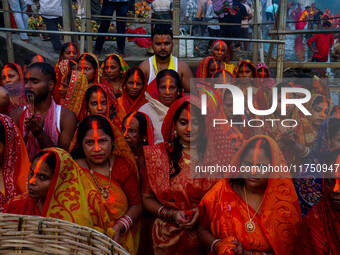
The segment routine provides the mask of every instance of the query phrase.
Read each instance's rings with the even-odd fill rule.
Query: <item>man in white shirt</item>
[[[62,25],[62,4],[61,0],[39,0],[40,6],[40,13],[46,26],[47,30],[54,31],[58,31],[58,24]],[[61,48],[60,36],[56,34],[49,34],[55,53],[59,53]]]

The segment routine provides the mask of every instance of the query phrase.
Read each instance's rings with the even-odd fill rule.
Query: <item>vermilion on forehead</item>
[[[154,37],[154,41],[165,42],[171,42],[172,40],[172,39],[170,35],[155,35]]]

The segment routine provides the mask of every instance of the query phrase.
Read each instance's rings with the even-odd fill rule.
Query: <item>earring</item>
[[[143,142],[147,142],[147,141],[144,137]]]
[[[177,132],[178,131],[174,130],[174,137],[177,138],[178,136]]]

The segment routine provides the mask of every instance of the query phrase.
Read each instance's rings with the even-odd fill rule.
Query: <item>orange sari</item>
[[[29,171],[29,166],[30,164],[24,141],[17,127],[13,121],[7,115],[0,114],[0,120],[5,129],[5,133],[0,135],[5,135],[5,143],[3,163],[2,170],[2,176],[4,183],[4,189],[0,193],[0,213],[4,208],[4,204],[10,199],[20,194],[25,192],[27,189],[27,178]]]
[[[247,212],[247,206],[245,202],[233,189],[229,183],[229,179],[222,179],[203,197],[200,207],[200,219],[208,225],[212,233],[216,238],[225,239],[232,237],[236,238],[242,244],[243,249],[259,253],[274,251],[275,254],[280,255],[292,254],[295,248],[295,244],[297,239],[298,228],[301,221],[301,213],[297,195],[292,181],[288,174],[279,174],[275,176],[272,174],[265,192],[260,215],[256,215],[253,221],[256,227],[254,232],[248,233],[245,229],[245,224],[249,219]],[[266,136],[254,136],[242,146],[236,155],[231,165],[238,167],[240,166],[240,156],[249,142],[257,138],[263,138],[267,140],[271,149],[273,166],[285,165],[284,159],[275,141]],[[254,215],[255,211],[250,206],[249,211],[250,215]]]

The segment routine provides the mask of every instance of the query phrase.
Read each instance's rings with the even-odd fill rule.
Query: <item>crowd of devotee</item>
[[[240,173],[236,176],[226,175],[221,178],[212,175],[198,178],[192,176],[190,166],[212,164],[218,162],[237,167],[269,165],[302,167],[305,163],[330,169],[340,163],[340,111],[338,105],[332,104],[328,84],[323,79],[315,80],[310,84],[291,81],[277,83],[271,78],[268,66],[264,63],[253,64],[250,60],[241,60],[236,66],[230,63],[230,49],[225,41],[216,41],[212,43],[210,56],[202,59],[194,76],[188,65],[171,54],[174,44],[171,29],[155,28],[152,32],[153,55],[138,66],[130,67],[120,55],[110,53],[101,64],[95,55],[87,52],[80,54],[76,45],[71,42],[62,45],[58,62],[54,68],[39,54],[27,56],[24,67],[10,62],[1,68],[0,106],[1,151],[0,212],[57,218],[87,226],[107,235],[133,254],[339,254],[340,220],[340,204],[339,171],[307,171],[282,173],[260,172]],[[288,104],[286,115],[281,114],[281,99],[271,119],[296,121],[294,128],[279,121],[257,128],[239,124],[253,119],[262,119],[246,106],[243,115],[233,115],[233,95],[229,89],[217,90],[213,84],[221,81],[225,84],[234,84],[243,92],[252,87],[253,106],[257,109],[270,109],[273,87],[277,89],[278,99],[290,88],[305,88],[311,93],[311,99],[303,105],[312,114],[306,117],[295,104]],[[202,108],[201,97],[206,91],[221,104],[208,104],[208,109],[216,118],[239,123],[215,129],[201,113]],[[287,93],[289,99],[301,99],[301,92]],[[205,78],[196,83],[193,78]]]
[[[110,54],[100,63],[98,56],[106,39],[97,40],[94,53],[85,52],[81,55],[76,43],[70,42],[61,45],[51,37],[53,47],[59,51],[59,59],[53,67],[39,54],[27,55],[23,66],[13,63],[4,64],[0,71],[0,212],[61,219],[94,229],[110,237],[131,254],[189,254],[301,255],[305,254],[340,255],[340,127],[340,111],[338,103],[331,97],[328,80],[323,77],[300,80],[307,75],[297,75],[288,81],[275,82],[266,63],[253,63],[248,59],[242,59],[236,64],[231,63],[233,56],[232,44],[221,40],[211,41],[209,55],[202,59],[194,72],[184,61],[172,55],[174,44],[173,35],[169,24],[156,24],[151,33],[153,55],[135,66],[129,66],[125,60],[125,38],[117,40],[118,52]],[[290,6],[290,15],[296,19],[296,29],[331,28],[337,21],[332,19],[329,8],[324,14],[313,5],[303,11],[300,5]],[[327,62],[334,39],[331,34],[318,34],[307,40],[315,62]],[[213,9],[216,21],[231,22],[237,18],[242,20],[233,7],[233,0],[210,2],[217,4]],[[216,164],[235,167],[238,171],[219,175],[192,172],[195,166],[211,166]],[[221,26],[218,34],[210,27],[209,33],[239,38],[242,32],[248,33],[248,27],[236,28]],[[236,100],[233,89],[217,89],[214,84],[233,84],[244,94],[244,100]],[[256,171],[264,166],[276,166],[297,170],[273,172]],[[271,109],[276,99],[276,107],[267,117],[255,113],[254,109],[263,110]],[[266,10],[269,22],[277,8],[273,2]],[[243,114],[234,114],[235,107],[245,101]],[[311,94],[303,104],[284,103],[302,101],[306,95],[303,90]],[[204,116],[203,95],[208,97],[205,107],[208,113]],[[212,126],[216,119],[225,121],[223,125]],[[154,1],[156,10],[165,1]],[[106,31],[107,24],[103,21],[101,33]],[[239,170],[246,167],[251,168],[248,173]],[[248,124],[256,122],[264,124],[259,126]],[[242,5],[241,1],[234,0],[235,5]],[[104,0],[104,4],[111,5],[111,1]],[[334,56],[340,58],[334,47]],[[168,13],[165,20],[173,15]]]

